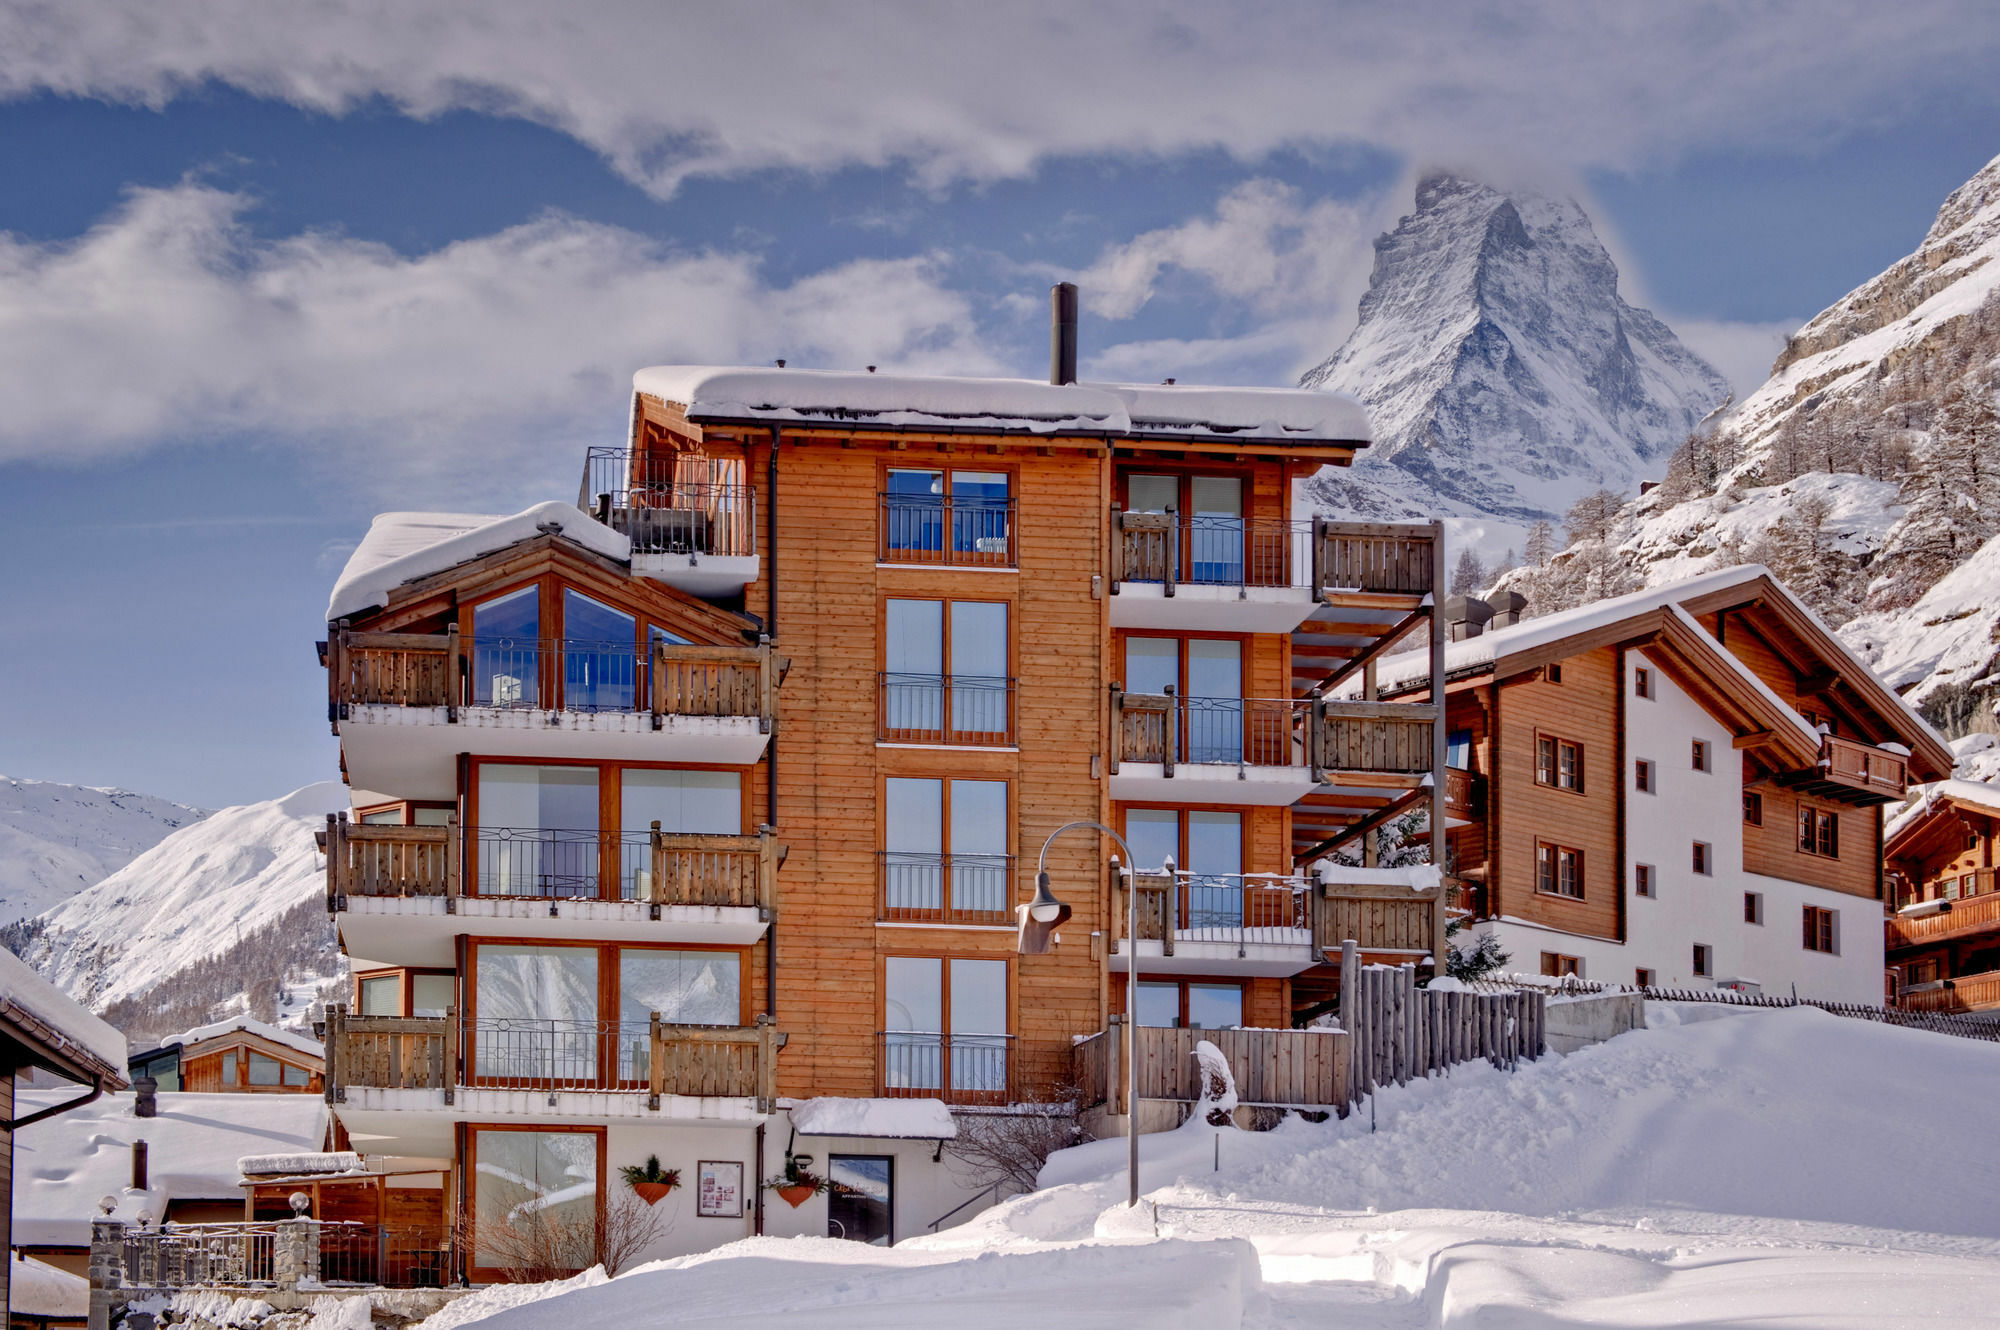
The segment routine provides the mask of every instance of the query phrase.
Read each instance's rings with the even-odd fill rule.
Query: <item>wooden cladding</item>
[[[765,1016],[750,1028],[665,1024],[655,1012],[645,1033],[645,1072],[643,1084],[620,1078],[621,1065],[534,1088],[647,1092],[655,1109],[663,1095],[755,1098],[767,1108],[775,1098],[776,1051],[786,1039]],[[348,1089],[367,1088],[457,1091],[462,1086],[477,1086],[483,1078],[471,1074],[465,1051],[470,1023],[457,1013],[431,1018],[351,1016],[344,1004],[327,1008],[327,1081],[335,1101],[344,1103]],[[586,1035],[608,1062],[618,1053],[614,1031]]]
[[[1414,535],[1409,527],[1319,521],[1316,525],[1316,588],[1379,593],[1425,594],[1442,589],[1433,585],[1433,541],[1428,532]]]
[[[1420,895],[1407,889],[1331,884],[1314,904],[1313,930],[1317,949],[1337,953],[1343,941],[1354,941],[1361,952],[1433,954],[1442,941],[1446,909],[1442,891]]]
[[[776,678],[769,644],[736,648],[661,644],[655,648],[652,674],[651,707],[656,723],[664,716],[732,717],[757,719],[767,732],[774,714]]]
[[[1993,1010],[2000,1007],[2000,971],[1946,980],[1916,989],[1906,989],[1897,995],[1894,1006],[1901,1011],[1948,1013]]]
[[[1435,708],[1428,704],[1406,704],[1375,702],[1327,701],[1321,703],[1315,764],[1327,771],[1362,771],[1425,774],[1432,772]]]

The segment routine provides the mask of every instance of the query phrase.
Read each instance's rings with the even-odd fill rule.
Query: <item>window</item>
[[[1537,890],[1542,893],[1557,895],[1579,900],[1584,898],[1583,859],[1581,851],[1544,842],[1537,842]]]
[[[1743,915],[1745,924],[1762,925],[1764,921],[1762,893],[1744,892]]]
[[[281,1085],[281,1065],[278,1060],[252,1050],[248,1055],[248,1085],[260,1087]]]
[[[588,766],[538,766],[482,762],[477,769],[477,892],[485,896],[574,897],[596,898],[600,895],[599,770]]]
[[[451,974],[416,974],[411,977],[411,1015],[416,1017],[443,1018],[456,1004],[456,977]]]
[[[1653,697],[1651,669],[1644,667],[1635,667],[1633,674],[1635,696],[1644,699],[1649,699]]]
[[[478,604],[473,608],[473,647],[472,656],[473,704],[483,706],[532,708],[540,705],[540,587],[530,586]]]
[[[1005,602],[890,599],[886,602],[881,707],[881,737],[891,741],[998,746],[1012,742],[1009,631],[1009,607]]]
[[[1162,695],[1171,688],[1180,699],[1171,739],[1178,761],[1238,764],[1246,759],[1242,673],[1242,642],[1232,638],[1134,637],[1125,638],[1125,686],[1128,693]],[[1284,759],[1290,761],[1289,732],[1285,735]]]
[[[1803,945],[1806,950],[1829,954],[1837,954],[1837,911],[1813,906],[1804,906],[1803,911]]]
[[[1707,741],[1697,739],[1692,741],[1692,770],[1707,772],[1710,768],[1710,747]]]
[[[1635,788],[1638,792],[1655,793],[1654,776],[1654,765],[1650,760],[1636,759],[1634,765],[1634,774]]]
[[[1697,977],[1710,977],[1713,969],[1712,946],[1696,943],[1692,949],[1692,974]]]
[[[1213,1030],[1239,1028],[1243,1023],[1243,990],[1238,984],[1140,980],[1137,1024],[1146,1026]]]
[[[1635,891],[1638,896],[1651,898],[1655,896],[1655,879],[1653,866],[1639,863],[1635,868]]]
[[[1583,750],[1580,744],[1547,735],[1537,735],[1537,783],[1544,786],[1581,793],[1584,779]]]
[[[928,778],[891,778],[886,781],[883,806],[882,899],[885,919],[920,922],[1003,923],[1009,921],[1008,788],[1005,781]]]
[[[479,1274],[496,1275],[509,1264],[508,1245],[492,1236],[505,1233],[512,1217],[526,1213],[548,1221],[556,1264],[573,1272],[591,1264],[601,1187],[602,1128],[572,1130],[471,1128],[472,1158],[466,1170],[473,1190],[472,1265]]]
[[[396,1017],[401,1015],[402,975],[398,972],[393,974],[363,977],[357,980],[357,1013],[364,1016]]]
[[[1907,963],[1905,970],[1905,982],[1911,985],[1924,984],[1938,981],[1941,977],[1941,964],[1938,958],[1932,957]],[[163,1080],[161,1088],[166,1088]]]
[[[1583,963],[1580,958],[1551,952],[1541,952],[1541,975],[1549,977],[1576,976],[1580,978],[1583,974]]]
[[[1798,812],[1799,850],[1804,853],[1833,858],[1838,858],[1838,815],[1825,810],[1801,806]]]
[[[1454,730],[1447,735],[1447,767],[1456,770],[1469,770],[1472,741],[1472,732],[1468,730]]]
[[[1968,832],[1966,837],[1964,849],[1969,850],[1974,850],[1978,848],[1978,836],[1977,832]]]
[[[638,698],[637,624],[634,616],[613,608],[572,589],[563,590],[564,639],[562,645],[563,707],[571,711],[607,712],[635,710]]]
[[[1548,683],[1559,684],[1563,682],[1563,666],[1559,663],[1552,663],[1545,667],[1545,676]]]
[[[221,1085],[234,1087],[239,1084],[238,1071],[238,1055],[235,1049],[231,1049],[223,1053],[221,1061]]]
[[[359,822],[364,825],[403,825],[403,811],[401,805],[395,805],[387,808],[373,810],[359,814]]]
[[[1009,567],[1014,564],[1009,473],[994,471],[890,468],[881,497],[881,541],[879,558],[884,562]]]
[[[619,771],[620,835],[619,899],[644,901],[653,900],[651,828],[657,822],[663,835],[739,835],[743,833],[742,773],[734,771],[628,768]],[[670,856],[669,865],[687,862]]]
[[[1178,929],[1236,928],[1255,921],[1247,918],[1243,884],[1243,830],[1241,813],[1229,811],[1128,808],[1125,812],[1125,836],[1132,849],[1135,869],[1157,873],[1170,856],[1184,877],[1185,889],[1180,895]]]
[[[1691,866],[1693,872],[1698,875],[1709,875],[1712,871],[1712,847],[1707,843],[1697,841],[1692,843]]]
[[[1168,531],[1128,547],[1128,564],[1163,572],[1179,570],[1175,580],[1196,584],[1241,586],[1246,581],[1244,483],[1240,476],[1155,474],[1128,474],[1125,479],[1129,512],[1181,515]]]
[[[1763,826],[1763,809],[1761,793],[1754,791],[1745,791],[1742,796],[1743,820],[1746,825],[1755,826]]]
[[[1643,989],[1652,987],[1654,983],[1654,971],[1645,967],[1640,967],[1635,970],[1635,986]]]
[[[926,957],[891,957],[886,959],[882,1078],[885,1093],[891,1096],[943,1097],[949,1101],[1000,1101],[1007,1092],[1007,965],[1005,961]]]
[[[827,1237],[887,1247],[894,1242],[894,1157],[833,1154],[828,1157],[827,1178],[831,1185],[827,1203]]]

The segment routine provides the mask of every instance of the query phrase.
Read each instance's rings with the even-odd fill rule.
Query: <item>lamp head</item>
[[[1048,872],[1042,871],[1037,873],[1037,889],[1032,901],[1018,907],[1017,954],[1044,954],[1049,950],[1055,930],[1072,916],[1072,908],[1053,896]]]

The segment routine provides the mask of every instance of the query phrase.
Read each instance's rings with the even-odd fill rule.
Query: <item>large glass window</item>
[[[1006,962],[957,958],[946,961],[932,957],[890,957],[885,962],[884,1085],[891,1092],[927,1091],[954,1096],[1001,1096],[1007,1089],[1007,983]]]
[[[651,826],[657,821],[663,834],[742,835],[741,773],[732,771],[625,769],[620,773],[621,835],[620,893],[624,900],[651,900]]]
[[[1238,639],[1143,637],[1125,638],[1125,688],[1128,693],[1160,695],[1172,687],[1180,700],[1171,727],[1177,761],[1239,763],[1245,758],[1241,643]]]
[[[1134,860],[1132,867],[1139,871],[1157,872],[1170,857],[1177,867],[1183,867],[1185,856],[1180,843],[1180,813],[1171,809],[1147,809],[1133,808],[1127,810],[1125,836],[1131,848]]]
[[[1234,812],[1190,810],[1187,815],[1187,928],[1192,929],[1234,929],[1244,923],[1241,814]]]
[[[545,897],[596,897],[599,893],[599,772],[588,766],[543,766],[485,763],[477,767],[478,885],[479,894]]]
[[[578,1271],[593,1263],[599,1186],[599,1137],[596,1132],[530,1131],[475,1129],[473,1136],[474,1172],[474,1223],[473,1264],[489,1271],[519,1264],[515,1251],[553,1246],[563,1267]]]
[[[983,1094],[1000,1094],[1006,1089],[1007,965],[1002,961],[954,958],[950,963],[950,1022],[952,1039],[951,1082],[953,1090]]]
[[[916,741],[987,744],[1004,741],[1010,730],[1008,606],[1000,602],[889,599],[886,604],[884,622],[883,730],[888,737]]]
[[[885,961],[884,1085],[889,1091],[936,1090],[942,1089],[943,960],[929,957],[889,957]]]
[[[647,1077],[651,1014],[658,1012],[664,1024],[736,1026],[741,1023],[741,957],[736,951],[673,951],[630,947],[619,951],[619,1078],[626,1081],[643,1080]]]
[[[892,599],[886,603],[885,638],[884,724],[889,731],[928,735],[943,731],[944,683],[944,605],[943,601]]]
[[[357,981],[358,1014],[365,1016],[396,1017],[401,1015],[402,977],[399,973],[364,977]]]
[[[1244,571],[1244,527],[1243,482],[1239,477],[1194,476],[1190,482],[1190,569],[1192,582],[1224,585],[1241,584]]]
[[[540,588],[533,586],[475,605],[473,612],[473,700],[476,705],[534,707],[540,705]]]
[[[281,1082],[281,1065],[278,1060],[257,1052],[248,1052],[248,1084],[254,1087],[272,1087],[279,1086]]]
[[[412,1004],[411,1016],[436,1018],[445,1016],[456,1003],[456,977],[449,974],[416,974],[411,978]]]
[[[890,918],[955,919],[1004,916],[1008,908],[1007,787],[1004,781],[892,778],[885,783],[883,885],[885,906]]]
[[[1009,476],[1003,472],[909,468],[892,468],[887,474],[883,503],[882,558],[892,562],[945,562],[1004,566],[1012,562],[1009,523]]]
[[[1137,1024],[1147,1026],[1210,1030],[1236,1028],[1243,1024],[1243,993],[1240,985],[1156,980],[1139,982]]]
[[[475,1066],[479,1077],[539,1085],[588,1084],[598,1079],[598,951],[590,947],[548,947],[480,944],[476,954],[476,1027],[472,1040]]]
[[[564,593],[564,642],[563,647],[564,709],[576,711],[629,711],[635,709],[637,693],[636,618],[568,588]]]
[[[958,734],[1000,735],[1007,730],[1008,702],[1006,687],[1008,672],[1008,605],[997,602],[955,601],[951,603],[951,656],[952,730]]]

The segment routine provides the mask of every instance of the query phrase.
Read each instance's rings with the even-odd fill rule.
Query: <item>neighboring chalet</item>
[[[323,1055],[320,1043],[242,1015],[192,1030],[132,1056],[128,1065],[131,1079],[152,1078],[157,1092],[254,1093],[321,1093],[323,1089]]]
[[[1517,969],[1630,984],[1717,985],[1875,1004],[1882,1003],[1882,805],[1901,803],[1908,783],[1948,775],[1954,759],[1941,739],[1762,567],[1748,566],[1706,575],[1452,641],[1446,655],[1452,805],[1448,811],[1448,870],[1467,887],[1478,931],[1497,934]],[[1400,659],[1381,667],[1384,697],[1429,696]]]
[[[1995,834],[2000,822],[2000,787],[1950,778],[1918,789],[1911,804],[1892,817],[1886,829],[1884,851],[1894,910],[1887,923],[1885,947],[1894,1004],[1909,1010],[1958,1012],[2000,1009],[2000,893],[1995,890]]]
[[[1123,1011],[1126,967],[1139,966],[1139,1021],[1148,1025],[1289,1028],[1338,990],[1327,955],[1353,936],[1373,959],[1421,959],[1442,942],[1444,893],[1420,874],[1312,868],[1342,844],[1442,795],[1443,728],[1427,704],[1327,701],[1327,689],[1432,615],[1442,553],[1436,527],[1334,524],[1294,510],[1296,483],[1367,445],[1367,420],[1352,398],[1319,392],[1075,383],[1073,304],[1049,383],[769,369],[657,367],[636,373],[627,440],[589,453],[577,506],[549,502],[510,517],[397,513],[378,518],[338,581],[328,611],[328,706],[355,809],[327,826],[328,897],[358,990],[327,1016],[327,1096],[363,1154],[444,1161],[453,1204],[471,1217],[463,1269],[475,1281],[501,1276],[495,1232],[535,1201],[558,1222],[587,1220],[619,1199],[618,1168],[657,1158],[682,1174],[664,1256],[760,1232],[892,1241],[962,1220],[992,1196],[941,1155],[962,1113],[1046,1102],[1075,1076],[1076,1044]],[[1091,831],[1072,831],[1046,849],[1056,893],[1075,908],[1046,954],[1017,955],[1016,920],[1051,832],[1078,819],[1117,827],[1137,862]],[[760,1183],[791,1170],[839,1183],[783,1204]],[[1315,1101],[1303,1063],[1283,1102]],[[1138,938],[1122,936],[1129,890],[1141,903]]]
[[[50,1119],[84,1110],[127,1083],[122,1071],[128,1052],[124,1036],[55,988],[9,952],[0,949],[0,1059],[4,1059],[4,1075],[0,1075],[0,1177],[4,1177],[5,1208],[0,1210],[0,1251],[9,1258],[0,1263],[0,1305],[8,1305],[17,1236],[15,1216],[22,1203],[15,1186],[19,1156],[32,1155],[27,1132]],[[53,1091],[17,1090],[16,1081],[23,1072],[43,1071],[72,1084]],[[85,1246],[90,1210],[84,1212]]]

